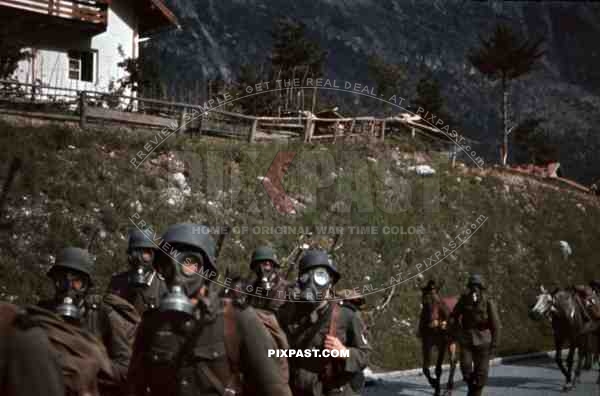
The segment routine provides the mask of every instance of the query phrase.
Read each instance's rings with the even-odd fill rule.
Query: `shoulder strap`
[[[334,302],[332,308],[331,319],[330,319],[328,335],[332,336],[337,337],[337,323],[339,316],[340,307],[339,304]]]
[[[240,341],[235,318],[235,308],[231,299],[223,299],[224,303],[224,336],[225,346],[231,370],[231,374],[226,391],[232,390],[237,393],[241,390],[240,377],[241,370],[240,367]]]

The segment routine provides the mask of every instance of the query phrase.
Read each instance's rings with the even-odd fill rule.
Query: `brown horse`
[[[587,351],[586,337],[591,333],[597,332],[595,323],[586,319],[585,309],[579,301],[574,288],[564,289],[557,289],[552,292],[548,292],[542,287],[536,303],[530,311],[530,317],[535,320],[546,318],[551,320],[554,337],[556,354],[555,359],[558,366],[565,377],[565,383],[563,390],[571,390],[579,379],[582,367],[582,363]],[[562,350],[565,345],[569,348],[565,367],[562,357]],[[576,349],[578,353],[577,365],[573,374],[573,368]]]
[[[456,296],[441,298],[435,288],[430,288],[431,282],[427,287],[423,288],[422,303],[422,308],[420,316],[419,331],[419,337],[421,338],[423,359],[423,373],[432,387],[436,390],[434,394],[437,396],[441,394],[441,383],[442,367],[446,352],[448,352],[450,363],[450,369],[445,395],[451,395],[454,384],[454,375],[457,363],[457,343],[452,337],[447,325],[448,319],[458,300]],[[435,369],[435,377],[432,377],[430,371],[432,352],[434,346],[437,350],[437,359]]]

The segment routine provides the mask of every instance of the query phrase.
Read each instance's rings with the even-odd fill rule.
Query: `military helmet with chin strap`
[[[186,223],[180,223],[169,227],[162,237],[163,242],[162,247],[165,248],[164,243],[168,243],[171,245],[186,245],[201,250],[205,259],[212,267],[216,272],[216,260],[215,255],[216,243],[210,232],[210,228],[205,225]]]
[[[56,259],[55,263],[48,272],[47,275],[52,278],[56,271],[60,269],[69,269],[84,273],[89,277],[90,284],[92,284],[92,275],[94,263],[92,258],[87,250],[85,249],[74,247],[67,247],[60,251]]]
[[[271,261],[275,267],[279,268],[280,265],[274,250],[268,246],[258,246],[253,253],[250,265],[251,270],[255,272],[257,262],[264,261]]]
[[[153,242],[149,236],[143,231],[138,229],[139,228],[134,228],[129,231],[129,235],[127,253],[130,254],[132,253],[133,249],[141,248],[145,248],[156,249],[157,247]]]
[[[337,283],[341,277],[341,275],[338,271],[333,261],[324,250],[308,250],[302,257],[299,264],[299,274],[302,274],[307,271],[314,268],[319,267],[324,267],[332,274],[333,278],[333,284]]]
[[[185,223],[171,225],[163,235],[157,263],[160,271],[162,265],[166,265],[170,275],[164,277],[171,291],[161,299],[158,310],[184,313],[186,315],[191,315],[194,307],[190,300],[206,283],[205,276],[198,273],[185,274],[182,269],[187,254],[202,259],[202,266],[209,264],[208,272],[216,275],[215,252],[216,245],[208,227],[204,225]],[[207,268],[198,269],[206,274]],[[167,244],[171,245],[170,249]]]

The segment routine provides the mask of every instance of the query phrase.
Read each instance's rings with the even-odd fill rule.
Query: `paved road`
[[[564,378],[551,358],[542,358],[525,362],[523,361],[491,367],[489,383],[484,392],[484,396],[544,396],[548,395],[591,396],[600,396],[600,386],[595,384],[598,374],[597,370],[583,372],[580,383],[574,389],[567,393],[561,392]],[[419,396],[430,395],[434,394],[423,376],[411,376],[409,377],[398,377],[378,381],[372,386],[367,387],[364,396]],[[451,396],[464,396],[467,392],[466,386],[461,381],[456,389]],[[461,378],[460,371],[457,367],[456,381]],[[448,377],[444,373],[443,381]]]

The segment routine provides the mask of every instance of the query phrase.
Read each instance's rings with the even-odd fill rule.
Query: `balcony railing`
[[[107,8],[110,0],[0,0],[0,7],[8,7],[43,14],[101,25],[106,25],[107,19]]]

